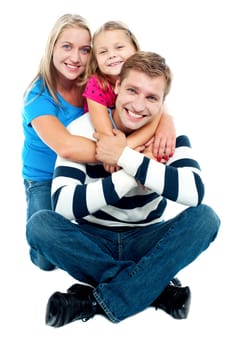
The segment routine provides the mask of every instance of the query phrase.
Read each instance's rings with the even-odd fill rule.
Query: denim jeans
[[[24,179],[25,194],[26,196],[27,209],[26,216],[27,220],[36,212],[42,209],[51,209],[51,180],[45,181],[35,181]],[[42,256],[38,252],[36,255],[38,263],[44,270],[52,270],[56,267],[53,265]],[[30,255],[34,255],[35,252],[30,250]]]
[[[215,238],[219,229],[220,221],[217,215],[209,206],[203,204],[197,207],[189,207],[175,217],[167,221],[145,227],[126,229],[122,233],[89,224],[76,225],[55,212],[47,210],[40,211],[32,216],[27,225],[27,236],[28,242],[32,249],[45,257],[52,264],[64,270],[76,279],[94,286],[94,296],[112,322],[118,322],[143,310],[155,300],[178,272],[197,258],[209,245]]]
[[[51,209],[51,180],[45,181],[34,181],[26,179],[24,179],[24,184],[26,197],[27,207],[27,221],[32,215],[32,214],[42,209]]]

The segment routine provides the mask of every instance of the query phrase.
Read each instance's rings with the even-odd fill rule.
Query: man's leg
[[[33,215],[28,222],[26,234],[28,243],[32,249],[41,255],[52,264],[67,272],[76,279],[85,283],[95,286],[102,282],[108,282],[121,271],[136,263],[130,261],[117,261],[107,252],[102,249],[98,244],[102,237],[96,237],[96,241],[92,240],[82,229],[82,225],[77,225],[72,223],[62,216],[51,210],[41,210]],[[97,228],[90,226],[90,232],[95,233]]]
[[[136,265],[125,269],[108,283],[100,283],[94,291],[94,295],[99,304],[103,307],[109,318],[114,322],[118,322],[136,313],[141,311],[146,307],[152,304],[154,300],[158,298],[174,276],[182,269],[196,259],[209,245],[215,238],[219,229],[220,221],[215,212],[209,207],[205,205],[200,206],[187,209],[175,217],[169,224],[164,224],[168,229],[157,243],[145,256],[140,259]]]
[[[77,227],[64,218],[55,213],[49,212],[41,213],[28,224],[28,243],[34,246],[52,262],[69,273],[77,279],[97,286],[93,293],[97,301],[101,306],[111,321],[118,322],[142,310],[153,302],[158,297],[178,271],[187,265],[206,249],[216,235],[219,227],[219,220],[215,213],[208,207],[203,205],[196,208],[189,208],[174,219],[168,230],[151,251],[136,263],[132,261],[117,261],[100,249],[94,242],[90,242],[87,238],[83,239],[83,235]]]

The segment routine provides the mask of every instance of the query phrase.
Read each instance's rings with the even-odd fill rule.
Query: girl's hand
[[[163,157],[159,160],[154,156],[153,151],[153,143],[152,141],[154,140],[150,140],[150,142],[146,144],[146,145],[145,149],[140,153],[142,153],[147,157],[153,159],[157,161],[165,164],[166,163],[168,159],[167,159],[164,157]]]
[[[154,136],[153,147],[153,154],[155,158],[159,161],[165,160],[166,162],[173,154],[175,149],[176,141],[176,132],[173,117],[168,114],[163,114],[163,115],[157,128]]]

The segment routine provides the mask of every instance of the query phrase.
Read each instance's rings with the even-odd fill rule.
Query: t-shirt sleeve
[[[28,126],[36,117],[46,115],[52,115],[57,116],[58,112],[58,107],[52,98],[48,95],[46,91],[43,92],[39,94],[34,90],[32,90],[29,94],[24,102],[24,117]]]
[[[83,95],[84,97],[99,103],[109,108],[114,108],[115,106],[115,102],[116,96],[112,88],[110,86],[106,91],[102,89],[97,79],[93,75],[88,81],[85,88]]]

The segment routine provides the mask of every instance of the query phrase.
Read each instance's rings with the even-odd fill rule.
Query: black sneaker
[[[191,292],[189,287],[185,287],[177,286],[176,284],[170,283],[164,290],[160,295],[154,302],[151,306],[155,306],[156,309],[161,309],[176,319],[183,319],[187,318],[189,312],[191,300]]]
[[[71,294],[75,294],[77,296],[81,299],[85,299],[87,296],[88,295],[92,293],[93,289],[93,287],[87,285],[81,284],[75,284],[73,285],[67,289],[67,293]]]
[[[77,320],[81,320],[86,321],[88,320],[99,312],[100,307],[97,303],[92,293],[87,293],[84,297],[84,291],[82,290],[83,293],[81,297],[72,292],[66,293],[56,292],[52,294],[48,301],[46,309],[46,316],[45,321],[47,325],[54,327],[60,327]]]

